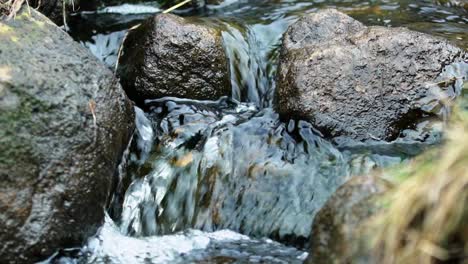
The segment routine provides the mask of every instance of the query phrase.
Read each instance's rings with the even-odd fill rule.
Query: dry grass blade
[[[191,2],[193,0],[186,0],[184,1],[179,3],[173,6],[162,12],[163,13],[169,13],[178,8],[186,4]]]
[[[412,176],[406,180],[386,197],[390,202],[390,206],[370,222],[370,229],[372,233],[375,257],[382,264],[404,263],[459,263],[468,262],[468,117],[466,113],[460,113],[457,121],[453,123],[448,133],[447,142],[441,150],[427,154],[412,164],[408,174]]]
[[[0,2],[0,14],[2,18],[6,18],[9,19],[13,18],[20,9],[24,3],[27,3],[27,0],[6,0],[8,1],[4,1]]]

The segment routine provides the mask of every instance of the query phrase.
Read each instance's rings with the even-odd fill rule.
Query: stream
[[[272,108],[277,63],[282,34],[302,15],[323,8],[337,8],[367,25],[404,26],[414,30],[444,37],[464,48],[468,48],[466,29],[468,14],[464,9],[437,5],[432,1],[365,1],[237,0],[227,0],[223,4],[196,11],[188,9],[175,10],[176,14],[183,16],[195,15],[223,29],[223,39],[231,70],[232,98],[223,97],[216,101],[202,101],[174,98],[147,100],[143,106],[135,108],[137,129],[126,154],[104,224],[96,236],[91,238],[82,248],[62,249],[44,263],[302,263],[307,256],[306,250],[313,219],[330,195],[350,176],[369,173],[373,169],[401,163],[440,141],[442,127],[440,123],[423,122],[405,131],[393,142],[375,142],[367,144],[339,144],[325,140],[311,124],[305,121],[282,122]],[[119,47],[128,29],[162,10],[155,2],[146,2],[104,8],[95,12],[84,12],[73,14],[68,23],[71,35],[111,68],[115,67]]]

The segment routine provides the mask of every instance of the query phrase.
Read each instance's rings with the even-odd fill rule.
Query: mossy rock
[[[134,128],[133,107],[111,72],[79,44],[73,41],[68,35],[37,11],[23,7],[14,20],[0,21],[0,122],[2,126],[0,133],[0,215],[1,222],[0,231],[0,263],[17,263],[34,262],[44,258],[60,247],[77,245],[95,232],[103,220],[104,211],[118,165]]]

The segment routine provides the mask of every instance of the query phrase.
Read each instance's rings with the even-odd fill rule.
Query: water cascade
[[[425,31],[424,23],[443,20],[447,22],[436,33],[460,42],[459,35],[463,30],[459,25],[468,23],[466,16],[446,7],[434,7],[430,1],[415,4],[410,1],[296,1],[228,1],[222,6],[212,6],[198,15],[224,29],[223,36],[224,46],[230,62],[233,98],[221,98],[217,101],[198,101],[174,98],[147,100],[142,108],[136,108],[136,130],[125,167],[121,174],[104,226],[83,248],[61,251],[50,259],[49,263],[182,263],[201,261],[220,263],[224,261],[283,263],[301,263],[307,255],[301,249],[306,245],[313,217],[336,188],[352,175],[364,174],[375,168],[399,163],[438,141],[440,135],[432,130],[424,140],[410,135],[428,128],[426,122],[404,132],[401,138],[392,143],[378,142],[370,144],[338,144],[324,140],[310,123],[303,121],[282,121],[272,107],[276,68],[282,34],[300,15],[325,7],[336,7],[369,24],[404,26]],[[76,15],[87,22],[79,25],[70,22],[71,34],[85,45],[111,68],[115,65],[120,44],[127,30],[160,9],[156,4],[151,3],[144,5],[107,8],[94,13],[80,13]]]

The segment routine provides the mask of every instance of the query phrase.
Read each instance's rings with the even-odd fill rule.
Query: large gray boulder
[[[217,99],[222,96],[231,95],[230,80],[227,58],[224,50],[220,31],[198,23],[194,20],[186,19],[169,14],[159,14],[146,21],[127,36],[119,63],[119,73],[122,85],[132,100],[140,101],[168,96],[195,99]]]
[[[428,107],[429,102],[431,110],[438,109],[441,105],[437,103],[440,89],[435,83],[441,81],[442,86],[449,85],[453,77],[458,81],[461,76],[453,76],[444,80],[438,79],[445,66],[460,60],[464,51],[439,38],[401,28],[367,27],[348,16],[335,10],[324,10],[305,16],[291,26],[284,35],[280,59],[276,97],[276,108],[284,118],[303,118],[309,120],[328,138],[343,137],[359,140],[375,139],[388,141],[396,138],[402,130],[415,123],[422,117],[433,114]]]
[[[85,49],[45,17],[34,10],[27,11],[25,7],[14,19],[0,22],[0,232],[0,263],[32,263],[49,255],[61,247],[77,245],[94,233],[103,221],[105,208],[122,154],[134,129],[134,115],[132,105],[111,72]]]

